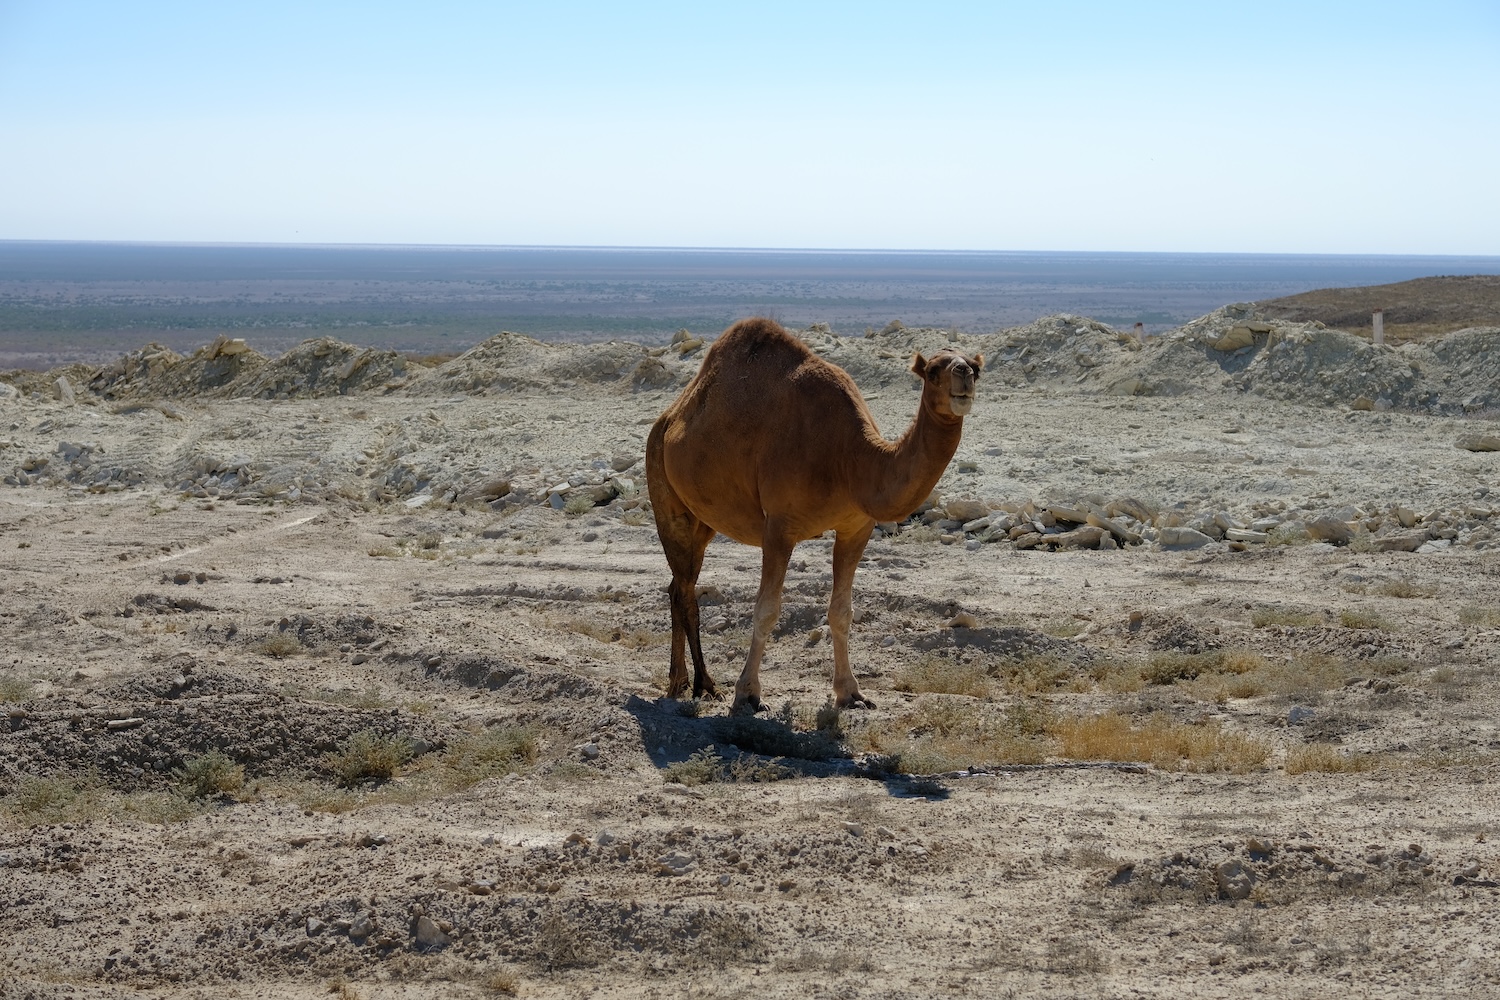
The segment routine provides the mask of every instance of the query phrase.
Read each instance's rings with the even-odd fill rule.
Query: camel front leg
[[[828,614],[834,654],[834,701],[837,708],[875,707],[874,703],[861,694],[851,668],[848,653],[848,639],[852,618],[852,593],[855,571],[874,526],[873,522],[861,529],[849,532],[838,531],[833,552],[833,577]]]
[[[753,629],[746,663],[735,687],[735,695],[730,714],[754,714],[762,709],[759,669],[766,644],[779,616],[784,580],[794,543],[773,529],[768,521],[762,546],[762,574],[753,615]]]

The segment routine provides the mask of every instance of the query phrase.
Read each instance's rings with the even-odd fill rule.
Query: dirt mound
[[[1500,275],[1469,275],[1432,277],[1391,284],[1346,288],[1324,289],[1256,303],[1256,309],[1267,318],[1301,323],[1316,322],[1353,332],[1367,339],[1372,335],[1372,315],[1377,309],[1384,312],[1383,324],[1386,337],[1391,343],[1427,339],[1469,327],[1500,326]]]
[[[401,387],[416,374],[400,354],[347,344],[328,337],[307,341],[268,364],[226,386],[229,395],[268,398],[339,395],[363,391],[383,391]]]
[[[616,341],[598,344],[546,343],[516,333],[502,332],[438,367],[418,391],[437,394],[566,389],[582,384],[592,386],[620,386],[627,390],[667,388],[684,384],[695,370],[701,351],[684,357],[673,349],[649,349],[638,344]]]

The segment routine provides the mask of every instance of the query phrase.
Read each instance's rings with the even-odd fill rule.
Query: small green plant
[[[686,760],[670,764],[663,772],[664,781],[686,785],[700,785],[720,780],[724,769],[724,760],[713,745],[694,752]]]
[[[199,799],[223,795],[231,795],[243,788],[245,776],[243,766],[236,764],[218,749],[187,761],[183,768],[174,770],[173,775],[181,792],[189,798]]]
[[[370,730],[362,730],[354,734],[335,751],[325,758],[325,764],[334,775],[339,785],[352,789],[362,784],[385,782],[395,775],[396,770],[412,758],[412,746],[408,740],[399,736],[380,736]]]

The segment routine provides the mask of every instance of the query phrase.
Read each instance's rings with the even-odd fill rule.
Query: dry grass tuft
[[[1404,599],[1431,598],[1436,596],[1436,589],[1429,585],[1423,585],[1414,583],[1407,579],[1404,578],[1385,582],[1377,588],[1377,593],[1385,596]]]
[[[477,979],[477,984],[480,989],[489,993],[513,996],[518,994],[520,985],[520,979],[515,973],[502,969],[489,972],[482,975]]]
[[[1061,757],[1079,760],[1107,760],[1147,762],[1160,769],[1170,771],[1246,773],[1260,768],[1269,757],[1270,748],[1260,741],[1238,734],[1225,732],[1216,724],[1195,726],[1176,723],[1162,715],[1154,715],[1141,726],[1134,726],[1128,717],[1112,712],[1103,715],[1063,720],[1051,728],[1059,741]]]
[[[981,666],[976,663],[955,663],[929,654],[922,657],[917,663],[901,668],[896,674],[892,686],[898,691],[921,694],[930,693],[956,695],[978,698],[987,697],[990,691],[990,682]]]
[[[1093,680],[1074,663],[1064,658],[1052,655],[1035,655],[1000,662],[989,671],[1000,681],[1006,693],[1025,696],[1063,690],[1080,692],[1088,689]]]
[[[1358,754],[1348,755],[1341,753],[1334,747],[1328,744],[1311,744],[1289,750],[1286,756],[1285,769],[1288,775],[1313,772],[1324,773],[1359,773],[1373,770],[1382,764],[1383,760],[1380,756],[1372,754]]]
[[[32,697],[34,686],[32,682],[23,678],[14,676],[0,676],[0,703],[18,704],[27,701]]]
[[[1041,762],[1046,758],[1050,745],[1046,735],[1052,716],[1041,702],[1020,701],[1003,710],[969,700],[940,696],[925,696],[899,718],[875,721],[851,732],[849,741],[856,749],[889,757],[892,771],[914,774],[940,773],[980,765]]]

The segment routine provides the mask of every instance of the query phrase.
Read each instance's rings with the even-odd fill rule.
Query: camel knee
[[[848,602],[835,602],[831,603],[828,612],[828,622],[830,627],[834,632],[847,634],[853,620],[852,604]]]

